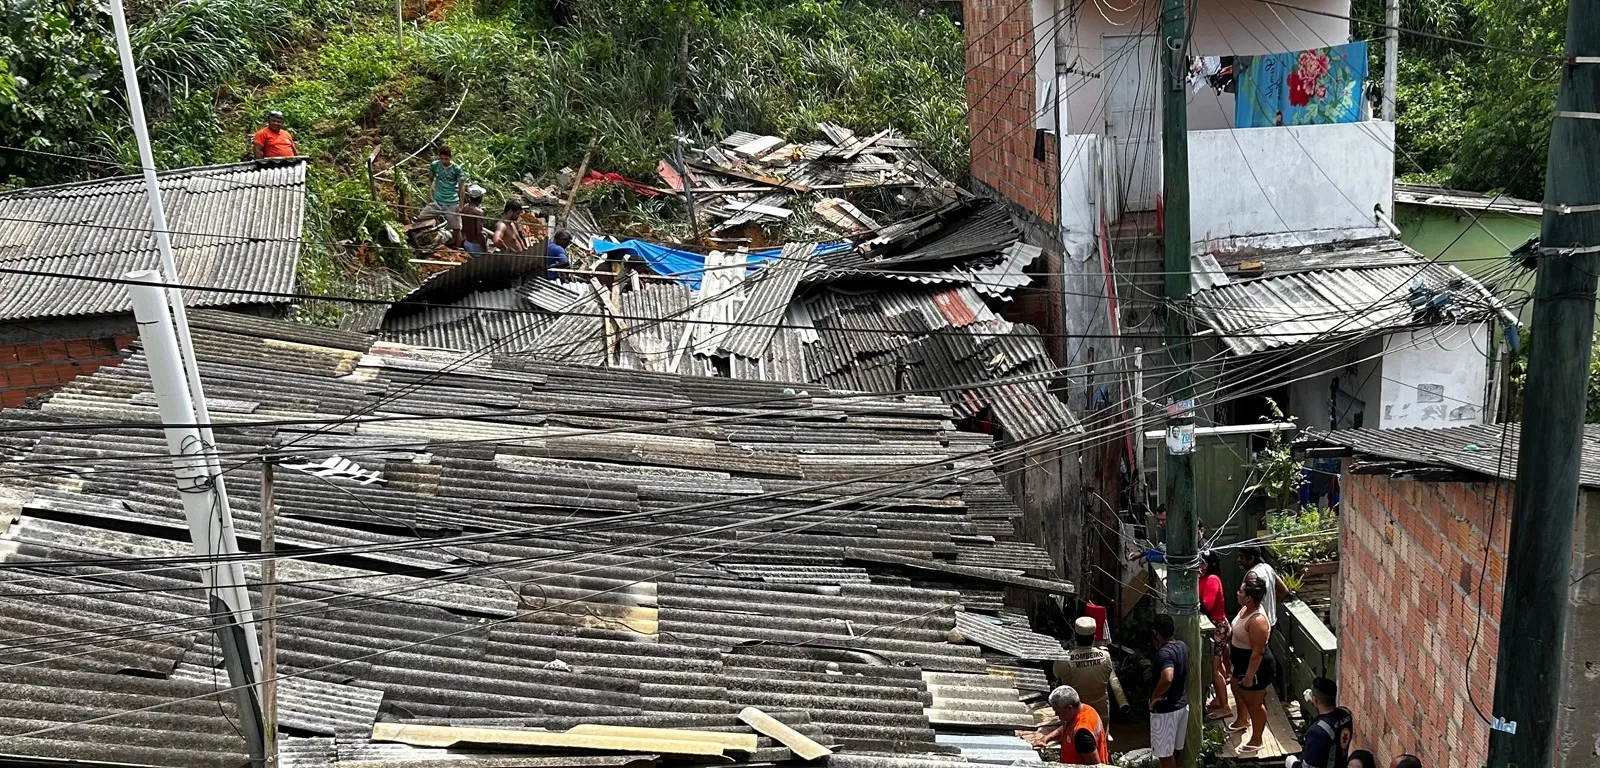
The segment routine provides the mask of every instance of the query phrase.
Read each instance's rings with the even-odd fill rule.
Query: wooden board
[[[830,749],[818,743],[755,707],[745,707],[739,714],[739,719],[760,733],[774,739],[790,749],[793,754],[805,760],[816,760],[833,754]]]
[[[1227,757],[1281,763],[1283,757],[1300,752],[1301,745],[1280,701],[1275,691],[1269,689],[1266,701],[1268,723],[1263,735],[1263,747],[1259,752],[1241,755],[1236,749],[1248,740],[1250,732],[1229,734],[1224,746],[1219,754]],[[1232,721],[1231,714],[1228,722]]]
[[[585,734],[700,741],[706,741],[719,744],[725,748],[748,752],[758,750],[759,738],[752,734],[676,729],[609,725],[599,724],[581,724],[566,730],[567,734]]]
[[[379,722],[374,724],[371,737],[375,741],[395,742],[417,746],[446,748],[461,745],[483,745],[597,750],[612,752],[630,752],[721,757],[725,748],[720,744],[709,741],[566,733],[524,730],[438,726]]]

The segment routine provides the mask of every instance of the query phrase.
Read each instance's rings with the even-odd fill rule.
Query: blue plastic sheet
[[[670,277],[697,290],[706,267],[704,254],[639,240],[629,240],[615,243],[597,239],[593,244],[595,252],[602,255],[613,252],[622,252],[633,255],[645,262],[652,270],[663,276]],[[749,255],[749,271],[754,271],[779,257],[782,251],[781,247],[751,251]],[[847,241],[817,244],[816,255],[827,255],[849,249],[852,244]]]

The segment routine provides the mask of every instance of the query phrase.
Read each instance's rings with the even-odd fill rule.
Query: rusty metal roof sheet
[[[180,283],[260,292],[293,292],[300,247],[306,178],[306,161],[296,158],[190,168],[158,175]],[[142,177],[134,176],[0,192],[0,264],[10,269],[116,279],[133,270],[158,268],[159,260],[149,229],[150,219]],[[34,275],[0,274],[0,320],[121,313],[132,310],[124,285]],[[287,299],[244,294],[189,291],[185,299],[193,306],[285,303]]]

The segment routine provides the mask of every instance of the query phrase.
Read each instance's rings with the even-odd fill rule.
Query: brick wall
[[[1036,159],[1034,154],[1038,104],[1034,75],[1032,16],[1031,0],[964,0],[964,27],[966,31],[966,82],[972,178],[1053,225],[1057,220],[1056,140],[1046,135],[1045,159]]]
[[[133,341],[132,335],[93,339],[55,340],[0,344],[0,407],[19,407],[29,398],[48,393],[79,376],[92,372],[102,366],[119,364],[123,358],[118,351],[130,347]]]
[[[1343,494],[1339,687],[1342,701],[1356,714],[1355,746],[1372,750],[1385,763],[1395,755],[1410,751],[1430,766],[1475,766],[1486,761],[1488,730],[1472,702],[1486,714],[1491,711],[1512,497],[1512,483],[1439,482],[1346,473]],[[1486,576],[1482,571],[1492,514],[1495,520]],[[1482,630],[1466,670],[1481,604]]]

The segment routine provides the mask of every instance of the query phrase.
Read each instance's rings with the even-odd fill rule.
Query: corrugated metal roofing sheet
[[[1520,444],[1520,424],[1500,425],[1477,425],[1445,428],[1357,429],[1330,431],[1310,430],[1295,443],[1300,446],[1343,446],[1362,456],[1409,462],[1425,466],[1453,468],[1514,481]],[[1579,480],[1585,488],[1600,489],[1600,425],[1585,425]]]
[[[1397,329],[1429,325],[1410,304],[1413,285],[1434,293],[1449,292],[1450,300],[1442,310],[1450,318],[1486,318],[1503,309],[1495,295],[1455,266],[1428,260],[1406,249],[1388,248],[1380,254],[1386,264],[1368,265],[1371,248],[1352,252],[1356,259],[1343,263],[1338,253],[1318,253],[1313,268],[1256,279],[1240,280],[1195,292],[1192,297],[1195,312],[1236,356],[1379,329]]]
[[[159,180],[180,283],[250,291],[292,293],[301,242],[306,166],[305,160],[272,160],[226,165],[200,167],[162,173]],[[159,267],[142,177],[121,177],[80,183],[0,192],[0,265],[13,269],[101,278],[121,278],[126,272]],[[130,312],[125,286],[63,277],[0,274],[0,320]],[[230,293],[187,291],[185,300],[196,306],[284,303],[285,299]]]

